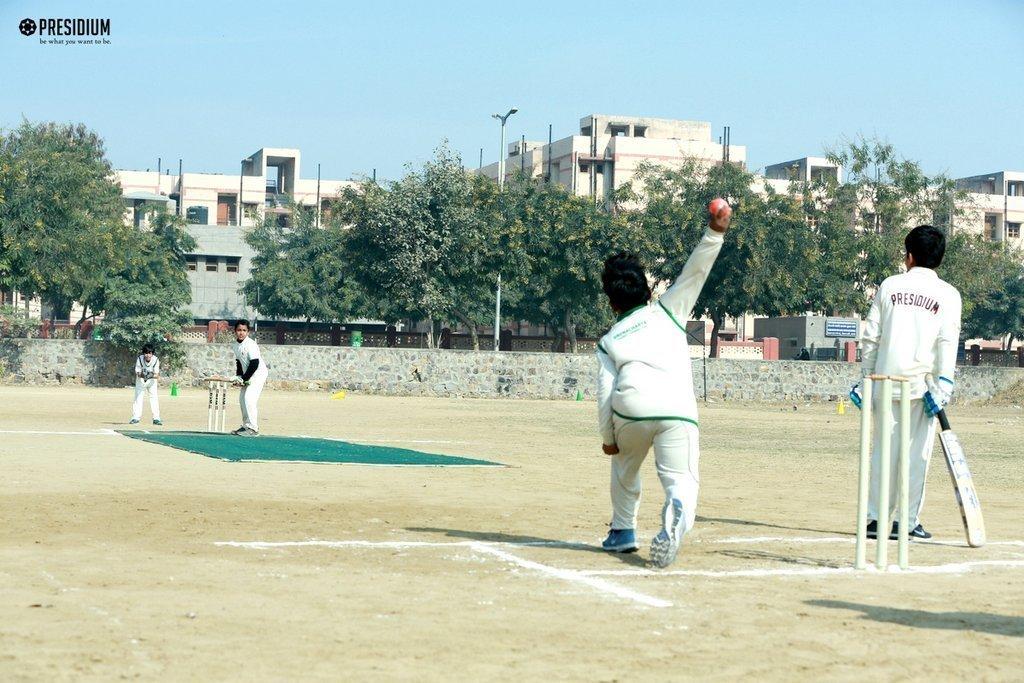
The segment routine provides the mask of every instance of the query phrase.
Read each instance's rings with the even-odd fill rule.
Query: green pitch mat
[[[340,463],[393,466],[503,466],[499,463],[462,457],[435,454],[394,447],[365,445],[336,440],[317,438],[273,436],[243,437],[214,433],[169,431],[153,432],[132,430],[118,431],[125,436],[228,461],[266,461]]]

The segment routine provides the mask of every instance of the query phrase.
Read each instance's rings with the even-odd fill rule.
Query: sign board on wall
[[[858,337],[859,321],[856,319],[834,318],[827,318],[825,326],[825,336],[836,338],[849,338],[854,339]]]

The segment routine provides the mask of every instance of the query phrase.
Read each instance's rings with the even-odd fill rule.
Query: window
[[[197,257],[192,255],[187,255],[186,260],[187,270],[192,272],[197,271]]]
[[[1024,196],[1024,181],[1007,181],[1007,194],[1010,196]]]
[[[1020,234],[1021,222],[1007,222],[1007,237],[1012,238],[1020,238]]]
[[[611,137],[624,136],[629,136],[629,125],[616,125],[614,124],[610,126]]]
[[[219,260],[214,257],[212,258],[206,258],[206,272],[219,272]]]
[[[580,132],[581,136],[591,136],[592,132],[592,127],[590,126],[582,126]]]
[[[996,232],[997,216],[993,214],[986,214],[984,219],[985,227],[984,233],[986,238],[993,241],[997,240]]]
[[[589,171],[589,164],[585,163],[580,163],[580,173],[588,173]]]
[[[231,273],[238,273],[239,271],[240,257],[228,257],[226,260],[226,272]]]
[[[646,132],[647,128],[646,126],[634,126],[634,137],[642,138],[646,136]]]

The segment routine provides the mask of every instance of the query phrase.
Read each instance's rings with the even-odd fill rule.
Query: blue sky
[[[509,138],[546,139],[549,122],[557,139],[577,131],[579,118],[591,112],[708,120],[716,132],[730,124],[733,143],[747,145],[750,168],[815,153],[856,135],[879,136],[930,171],[964,175],[1024,167],[1024,2],[1016,0],[797,1],[647,2],[300,2],[280,1],[64,2],[5,0],[0,4],[0,60],[3,64],[0,127],[11,128],[22,119],[84,122],[104,136],[111,161],[119,168],[155,168],[157,156],[175,167],[181,156],[188,171],[236,172],[239,160],[262,146],[299,147],[303,153],[303,177],[313,177],[318,162],[326,179],[371,173],[394,178],[407,163],[420,164],[444,138],[473,166],[483,146],[485,163],[497,159],[498,129],[490,114],[516,105],[521,111],[509,121]],[[23,17],[110,17],[113,26],[110,46],[51,46],[21,35],[17,25]]]

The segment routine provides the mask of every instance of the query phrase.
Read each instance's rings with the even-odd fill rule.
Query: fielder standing
[[[243,423],[233,434],[241,436],[258,436],[258,401],[268,376],[268,365],[263,361],[256,341],[249,336],[249,325],[247,321],[239,320],[234,325],[236,340],[234,347],[236,363],[236,376],[233,383],[241,387],[240,396],[240,405]]]
[[[619,320],[599,342],[598,413],[604,452],[611,456],[611,496],[613,511],[611,530],[601,547],[614,553],[637,551],[636,522],[641,492],[640,466],[653,444],[657,472],[665,493],[661,531],[651,540],[651,561],[663,568],[674,562],[683,536],[694,524],[699,483],[699,437],[697,413],[685,325],[720,250],[730,221],[731,210],[723,200],[715,200],[709,227],[687,261],[675,283],[661,296],[656,305],[649,305],[651,293],[642,264],[635,255],[617,254],[606,261],[602,277],[603,288]]]
[[[945,235],[935,227],[922,225],[913,229],[905,238],[907,272],[886,278],[878,289],[868,315],[862,340],[862,376],[877,374],[906,376],[910,381],[911,399],[909,505],[910,520],[898,519],[896,496],[890,502],[891,538],[897,538],[898,524],[909,523],[909,536],[924,539],[932,537],[920,523],[919,514],[923,504],[926,474],[934,443],[936,415],[949,401],[954,387],[954,373],[960,338],[961,316],[961,296],[953,286],[940,279],[934,269],[941,265],[946,245]],[[879,467],[879,455],[882,439],[889,438],[893,453],[899,450],[900,416],[899,406],[900,390],[898,385],[894,387],[892,405],[882,407],[878,394],[873,399],[875,414],[888,409],[892,416],[892,433],[885,435],[874,429],[871,483],[868,510],[868,537],[877,538]],[[859,382],[850,392],[851,401],[860,408],[862,400]],[[898,459],[892,458],[891,481],[898,481]]]
[[[138,424],[141,420],[143,410],[144,396],[148,393],[150,406],[154,425],[162,425],[160,414],[158,398],[158,380],[160,373],[160,363],[154,352],[154,347],[150,344],[145,344],[142,348],[142,353],[137,357],[135,365],[135,374],[136,378],[132,417],[128,424]]]

